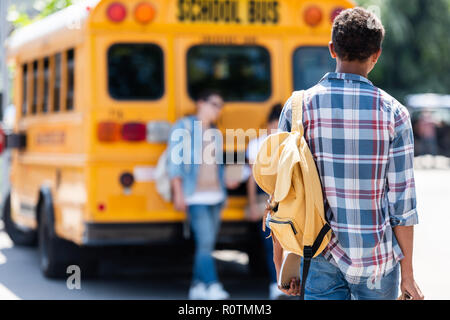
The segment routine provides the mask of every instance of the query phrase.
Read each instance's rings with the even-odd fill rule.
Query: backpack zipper
[[[291,227],[294,233],[295,236],[297,233],[297,231],[292,221],[281,221],[275,220],[272,218],[270,218],[269,221],[269,223],[282,224],[289,224]]]

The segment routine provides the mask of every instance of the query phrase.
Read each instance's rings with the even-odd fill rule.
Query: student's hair
[[[196,96],[196,101],[207,101],[210,97],[214,96],[218,96],[222,98],[223,100],[223,97],[221,93],[217,90],[210,89],[206,89],[202,91]]]
[[[356,8],[344,10],[336,17],[333,23],[332,36],[332,40],[335,51],[339,58],[345,61],[355,61],[353,60],[365,61],[372,55],[380,50],[385,34],[385,30],[380,20],[375,14],[357,6]]]
[[[273,121],[278,121],[281,115],[282,110],[283,106],[282,105],[278,103],[273,106],[269,114],[267,119],[267,123],[269,123]]]

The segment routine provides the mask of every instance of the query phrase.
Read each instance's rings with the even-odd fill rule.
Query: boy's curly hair
[[[371,12],[357,6],[356,8],[344,10],[336,17],[333,23],[332,38],[335,51],[339,58],[345,61],[352,61],[356,60],[363,61],[367,60],[370,56],[380,50],[385,34],[385,30],[379,18]]]

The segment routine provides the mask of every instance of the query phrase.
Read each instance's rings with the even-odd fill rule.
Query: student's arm
[[[251,174],[247,182],[247,192],[249,205],[250,215],[249,219],[252,221],[256,221],[260,219],[261,217],[260,213],[258,211],[260,210],[257,203],[257,186],[252,173]],[[250,169],[252,169],[252,165],[250,163]]]
[[[179,176],[175,178],[171,179],[171,185],[173,197],[173,202],[176,210],[179,211],[185,212],[186,210],[186,205],[182,188],[182,180]]]
[[[414,279],[413,266],[413,231],[414,225],[418,223],[418,217],[416,207],[416,199],[414,173],[413,169],[414,155],[414,143],[413,132],[410,119],[405,108],[395,118],[395,133],[390,148],[389,160],[387,176],[389,207],[390,222],[404,257],[401,262],[401,289],[403,293],[406,291],[416,300],[423,299],[423,296]]]
[[[283,249],[273,233],[272,232],[273,250],[273,258],[277,276],[277,280],[279,277],[279,273],[281,268],[283,257]],[[301,295],[300,294],[301,289],[300,284],[300,279],[293,279],[295,278],[291,279],[290,289],[288,290],[287,290],[280,288],[281,291],[288,295],[295,296]]]
[[[275,235],[272,232],[273,250],[273,258],[276,271],[277,275],[277,280],[278,278],[279,272],[281,267],[283,254],[283,250],[281,246],[277,240]]]
[[[167,152],[167,170],[171,185],[171,189],[173,197],[173,202],[176,210],[181,211],[185,211],[186,207],[182,185],[183,169],[183,164],[184,150],[183,145],[190,142],[189,134],[183,126],[183,121],[178,121],[171,130],[169,137]]]
[[[406,292],[411,295],[414,300],[423,300],[424,297],[420,289],[416,283],[414,278],[412,258],[413,256],[413,240],[414,226],[396,226],[394,230],[395,235],[404,255],[404,259],[400,262],[401,264],[401,291]]]

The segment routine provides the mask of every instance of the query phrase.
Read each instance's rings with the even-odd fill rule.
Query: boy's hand
[[[288,290],[284,289],[279,286],[279,289],[284,293],[287,295],[292,296],[300,296],[301,287],[300,284],[300,279],[292,278],[291,280],[290,287]]]
[[[410,296],[411,296],[413,300],[424,300],[424,296],[415,281],[413,276],[409,276],[407,277],[402,277],[401,282],[401,291],[402,293],[406,293]]]

